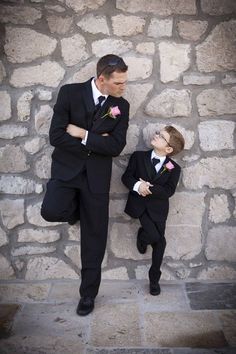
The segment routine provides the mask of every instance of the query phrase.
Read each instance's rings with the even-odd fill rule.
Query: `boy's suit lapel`
[[[165,167],[164,167],[169,161],[170,160],[168,156],[166,156],[166,158],[161,168],[158,172],[158,174],[157,172],[153,180],[154,181],[155,181],[161,176],[163,172]],[[169,173],[169,171],[165,171],[165,173]]]
[[[156,172],[154,167],[151,161],[151,156],[152,150],[150,150],[146,152],[144,156],[145,156],[144,161],[147,173],[150,180],[153,180],[154,177]]]
[[[169,162],[170,160],[168,156],[166,158],[160,170],[159,170],[157,174],[155,168],[153,165],[151,161],[151,156],[152,150],[146,151],[144,161],[147,173],[150,180],[151,181],[155,182],[162,174],[163,173],[165,164]],[[170,173],[167,171],[165,171],[165,173]]]

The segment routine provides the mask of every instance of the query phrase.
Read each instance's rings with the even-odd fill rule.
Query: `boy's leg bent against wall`
[[[143,231],[139,233],[139,238],[140,236],[141,241],[147,244],[152,244],[158,242],[160,235],[159,231],[154,221],[152,220],[146,210],[139,218]]]

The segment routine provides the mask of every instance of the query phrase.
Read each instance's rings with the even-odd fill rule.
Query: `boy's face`
[[[156,131],[151,141],[151,144],[154,149],[162,155],[166,155],[170,154],[173,150],[173,149],[169,144],[170,137],[169,133],[164,130],[159,131],[161,132]]]

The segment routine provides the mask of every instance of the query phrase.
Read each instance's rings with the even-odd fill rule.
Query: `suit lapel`
[[[154,177],[156,172],[154,167],[151,161],[151,156],[152,150],[150,150],[146,152],[144,156],[145,156],[144,161],[147,173],[150,180],[153,180]]]
[[[92,124],[95,107],[92,91],[91,83],[92,79],[89,79],[85,84],[83,94],[84,102],[86,107],[87,113],[87,126],[88,130],[90,128]]]
[[[157,172],[154,178],[154,181],[159,178],[162,174],[165,168],[164,166],[169,162],[169,159],[166,155],[166,158],[161,168],[158,172],[158,174]],[[166,171],[167,173],[169,172],[167,171]]]
[[[114,102],[114,98],[112,96],[108,96],[105,102],[102,106],[98,111],[95,116],[94,115],[95,120],[93,124],[93,129],[96,128],[97,128],[103,123],[105,119],[114,119],[107,116],[103,118],[102,117],[108,112],[109,108],[115,106]]]

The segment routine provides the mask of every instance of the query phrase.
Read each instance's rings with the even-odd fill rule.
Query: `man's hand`
[[[76,138],[81,138],[82,140],[84,139],[86,134],[86,130],[75,125],[71,124],[69,124],[66,129],[66,132],[72,136]]]
[[[149,186],[150,187],[154,186],[149,182],[145,181],[140,178],[139,179],[142,183],[140,185],[138,190],[140,195],[144,197],[151,194],[153,193],[149,190]]]

